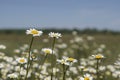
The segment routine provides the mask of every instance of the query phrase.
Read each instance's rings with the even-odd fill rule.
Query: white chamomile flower
[[[105,58],[102,54],[99,54],[95,55],[91,55],[96,59],[100,59]]]
[[[0,63],[0,70],[2,67],[3,69],[5,65],[2,63]]]
[[[6,46],[1,44],[0,47],[0,49],[6,49]]]
[[[47,35],[49,35],[49,37],[58,38],[62,37],[61,34],[62,33],[57,33],[51,32]]]
[[[25,58],[19,58],[18,57],[17,62],[21,64],[27,63],[27,59]]]
[[[62,64],[69,65],[69,66],[78,61],[76,59],[63,56],[63,58],[61,60],[57,59],[57,63],[58,62]]]
[[[59,60],[61,59],[57,59],[57,62],[61,64],[68,65],[70,65],[69,62],[68,62],[64,59]]]
[[[33,29],[26,30],[26,34],[30,34],[34,36],[41,36],[43,32],[41,31],[39,31],[33,28]]]
[[[8,74],[7,77],[12,78],[18,78],[18,75],[15,73],[11,73],[13,74]]]
[[[46,54],[52,54],[52,49],[48,48],[43,48],[42,51],[43,52]]]
[[[84,77],[80,77],[80,80],[93,80],[93,77],[89,74],[85,74]]]
[[[62,57],[64,58],[69,62],[75,63],[76,61],[77,63],[77,60],[73,58],[69,57]]]

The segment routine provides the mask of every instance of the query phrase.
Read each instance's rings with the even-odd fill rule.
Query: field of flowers
[[[114,47],[109,47],[112,46],[109,40],[113,39],[111,38],[107,39],[106,41],[104,40],[102,41],[107,43],[107,45],[97,41],[98,37],[97,39],[92,36],[85,35],[83,36],[80,35],[75,31],[68,35],[67,36],[61,33],[55,32],[51,32],[47,35],[44,35],[44,32],[34,29],[30,29],[25,31],[26,35],[22,36],[23,40],[18,37],[14,39],[13,37],[8,38],[10,39],[10,40],[3,39],[0,39],[0,80],[120,80],[120,57],[119,53],[116,52],[118,51],[114,51]],[[118,44],[113,44],[115,45],[119,48]],[[13,38],[11,44],[11,38]],[[102,40],[100,36],[99,38],[101,40]],[[6,42],[1,42],[4,40]],[[23,42],[26,44],[21,44]],[[14,48],[14,49],[11,48],[15,47]]]

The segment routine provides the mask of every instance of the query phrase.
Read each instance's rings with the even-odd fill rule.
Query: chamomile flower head
[[[102,54],[99,54],[95,55],[91,55],[96,59],[100,59],[105,58]]]
[[[30,34],[34,36],[41,36],[43,32],[41,31],[39,31],[33,28],[33,29],[26,30],[26,34]]]
[[[6,49],[6,46],[4,45],[0,45],[0,49]]]
[[[78,61],[76,59],[63,56],[63,57],[60,61],[59,59],[56,61],[62,64],[69,65],[69,66]]]
[[[18,75],[15,73],[11,73],[13,74],[8,74],[7,77],[14,79],[14,78],[18,78]]]
[[[48,48],[43,48],[42,51],[43,53],[48,54],[52,54],[52,49]]]
[[[66,60],[70,62],[74,62],[72,63],[77,62],[77,60],[73,58],[67,58]]]
[[[25,58],[19,58],[18,57],[17,62],[21,64],[27,63],[27,59]]]
[[[54,38],[58,38],[62,37],[61,34],[62,33],[57,33],[51,32],[47,35],[50,35],[48,36]]]
[[[60,59],[62,60],[58,59],[57,58],[57,62],[61,64],[68,65],[69,66],[71,64],[64,59]]]
[[[2,67],[3,69],[5,65],[2,63],[0,63],[0,70]]]
[[[80,77],[80,80],[93,80],[93,77],[89,74],[85,74],[84,77]]]
[[[77,60],[73,58],[69,57],[62,56],[64,57],[62,58],[69,62],[73,63],[77,62]]]

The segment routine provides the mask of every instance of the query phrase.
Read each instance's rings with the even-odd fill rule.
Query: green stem
[[[52,79],[53,75],[53,67],[54,67],[52,62],[54,61],[52,61],[53,57],[53,52],[55,44],[55,40],[56,38],[54,36],[52,45],[52,49],[51,62],[51,70],[52,68],[51,73],[51,80],[54,80]]]
[[[56,71],[55,75],[55,79],[58,79],[57,69],[54,70],[56,70],[55,73]],[[55,64],[55,67],[57,67],[57,64]]]
[[[30,59],[30,54],[33,41],[34,37],[32,37],[29,49],[29,50],[28,54],[29,53],[28,57],[27,61],[28,60],[27,64],[27,68],[26,73],[25,80],[27,80],[27,76],[29,71],[29,67]]]
[[[82,69],[81,71],[82,77],[84,74],[84,69]]]
[[[65,80],[66,75],[66,71],[64,63],[63,65],[63,80]]]
[[[40,70],[42,70],[42,66],[43,66],[45,61],[46,61],[48,54],[46,54],[44,58],[42,64],[41,62],[41,66]]]
[[[22,64],[20,64],[20,69],[19,76],[19,80],[21,80],[21,75],[20,75]]]
[[[97,62],[96,71],[97,71],[96,76],[97,74],[97,80],[99,80],[99,60],[97,58]]]
[[[30,70],[32,66],[31,67],[33,60],[34,59],[30,60],[29,64],[30,66],[29,65],[28,70]]]

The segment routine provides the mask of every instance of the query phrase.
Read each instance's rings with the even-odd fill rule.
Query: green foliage
[[[73,31],[77,31],[78,33],[85,34],[111,34],[116,35],[120,34],[120,32],[118,31],[106,30],[108,29],[100,30],[94,28],[94,29],[87,28],[85,29],[80,29],[74,28],[76,29],[41,29],[43,30],[45,34],[47,34],[52,31],[54,32],[67,33],[71,33]],[[26,29],[14,29],[16,30],[12,29],[7,29],[9,30],[0,30],[0,34],[24,34],[25,30]]]

